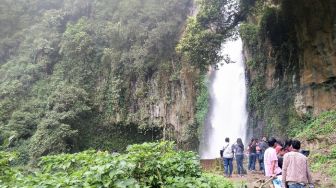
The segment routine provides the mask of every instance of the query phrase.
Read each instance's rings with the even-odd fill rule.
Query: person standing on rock
[[[223,154],[224,170],[226,177],[232,177],[233,167],[233,160],[234,152],[232,144],[230,144],[230,142],[229,138],[225,138],[225,144],[223,148]]]
[[[292,141],[291,151],[287,153],[284,155],[282,172],[283,174],[282,188],[305,188],[309,183],[311,188],[312,186],[313,188],[312,182],[312,178],[308,165],[308,160],[306,156],[305,156],[299,152],[301,145],[300,141],[296,140]]]
[[[242,177],[243,177],[244,171],[243,165],[244,155],[244,146],[241,138],[238,138],[236,144],[234,144],[234,152],[236,160],[237,166],[237,171],[239,176]]]

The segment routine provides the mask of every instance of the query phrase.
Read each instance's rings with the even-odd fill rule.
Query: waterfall
[[[222,48],[221,52],[223,56],[228,56],[232,62],[228,64],[223,61],[219,63],[218,70],[213,70],[212,72],[210,90],[210,107],[200,146],[200,155],[202,159],[212,159],[220,157],[219,150],[223,148],[225,138],[230,137],[230,143],[235,143],[238,137],[245,141],[246,139],[246,129],[247,117],[248,117],[246,109],[246,84],[245,71],[242,52],[242,42],[240,38],[236,40],[227,42],[222,44]]]

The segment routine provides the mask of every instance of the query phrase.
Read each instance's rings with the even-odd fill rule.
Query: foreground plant
[[[105,152],[91,150],[73,154],[64,154],[42,157],[38,165],[37,170],[33,172],[17,171],[9,167],[9,160],[4,163],[0,163],[1,167],[8,167],[6,171],[11,172],[0,176],[7,178],[2,180],[0,187],[114,187],[118,188],[159,187],[192,187],[211,188],[215,187],[222,188],[230,188],[234,186],[231,183],[221,177],[208,174],[202,174],[200,166],[199,158],[195,152],[177,151],[175,149],[176,145],[172,142],[158,142],[156,143],[146,143],[139,145],[133,145],[129,146],[125,154],[112,154]]]

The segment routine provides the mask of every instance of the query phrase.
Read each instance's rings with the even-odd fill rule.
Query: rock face
[[[322,112],[336,107],[336,92],[335,88],[336,66],[336,5],[335,1],[301,1],[300,4],[301,4],[300,8],[296,7],[293,7],[294,15],[297,19],[295,26],[298,44],[300,51],[299,55],[300,71],[300,79],[301,91],[297,94],[296,101],[300,101],[303,105],[295,110],[300,114],[307,113],[310,108],[315,116],[316,115]]]
[[[141,128],[156,127],[162,127],[163,130],[162,135],[164,139],[173,139],[177,141],[179,146],[184,147],[187,149],[196,149],[196,147],[191,146],[196,142],[191,140],[196,135],[185,135],[189,127],[193,125],[195,120],[194,116],[195,112],[196,88],[195,84],[198,79],[199,75],[198,71],[193,68],[188,64],[183,64],[181,70],[175,72],[177,78],[173,78],[170,72],[159,71],[155,73],[151,79],[145,83],[149,85],[146,95],[146,100],[144,100],[142,95],[137,97],[135,88],[130,99],[137,102],[131,103],[127,116],[120,119],[127,119],[127,123],[132,124],[139,124]],[[134,85],[142,85],[141,80],[136,80]],[[141,122],[146,122],[145,127],[141,127]]]
[[[285,135],[291,127],[295,127],[296,122],[306,116],[316,116],[322,112],[336,108],[336,1],[330,0],[323,1],[315,0],[299,0],[294,2],[289,0],[282,1],[269,1],[266,3],[256,3],[253,7],[257,10],[250,14],[246,26],[241,29],[241,34],[245,44],[244,48],[247,65],[247,70],[249,77],[249,86],[250,90],[249,95],[250,130],[252,135],[259,136],[266,134],[273,133],[280,136]],[[253,34],[256,40],[251,42],[251,36],[247,35],[252,31],[256,31]]]

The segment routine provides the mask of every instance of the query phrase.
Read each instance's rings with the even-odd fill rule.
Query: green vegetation
[[[203,126],[207,116],[209,107],[209,90],[208,85],[209,87],[208,78],[205,76],[204,76],[199,79],[201,79],[199,89],[199,94],[196,101],[196,121],[199,126],[198,127],[198,133],[199,139],[203,131]]]
[[[197,131],[203,123],[207,113],[208,105],[207,83],[204,75],[209,66],[217,63],[221,58],[218,54],[222,41],[231,35],[238,22],[235,15],[238,9],[236,1],[214,0],[210,1],[203,0],[199,1],[196,17],[187,19],[193,0],[103,0],[99,1],[83,0],[36,0],[32,1],[12,0],[0,0],[0,151],[0,187],[182,187],[232,187],[231,183],[221,177],[210,174],[202,174],[198,157],[194,152],[175,151],[175,148],[196,149],[198,144]],[[126,149],[126,145],[162,139],[176,140],[177,146],[169,142],[134,145]],[[179,107],[179,103],[189,95],[193,95],[187,102],[190,106]],[[225,4],[231,2],[232,10],[222,11]],[[122,152],[126,150],[126,154],[110,154],[101,150]],[[100,151],[87,150],[93,148]]]
[[[259,117],[263,115],[262,114],[258,114],[263,111],[261,110],[263,109],[265,104],[264,105],[263,101],[265,97],[265,92],[263,91],[264,85],[264,77],[260,76],[258,76],[253,82],[250,87],[248,95],[248,104],[249,109],[259,109],[256,112]]]
[[[313,42],[314,38],[305,31],[307,27],[310,33],[315,33],[319,31],[317,25],[323,25],[328,21],[321,21],[322,16],[317,16],[314,12],[329,12],[328,6],[328,2],[321,3],[321,7],[317,8],[313,5],[307,5],[306,8],[301,8],[305,1],[265,1],[260,0],[254,1],[244,0],[242,4],[249,9],[248,18],[245,23],[241,23],[239,31],[246,48],[247,60],[246,64],[249,77],[248,110],[249,112],[249,126],[257,136],[267,135],[283,138],[290,138],[295,137],[303,141],[303,145],[312,153],[309,157],[313,170],[321,172],[326,176],[332,176],[336,181],[336,162],[334,156],[336,145],[335,135],[336,115],[334,110],[322,113],[318,117],[313,116],[320,110],[325,108],[318,105],[323,101],[314,101],[314,104],[306,105],[307,111],[298,113],[300,100],[296,101],[296,97],[305,92],[307,88],[311,89],[312,94],[305,93],[304,99],[305,101],[317,91],[324,91],[331,92],[334,87],[334,76],[325,80],[322,84],[308,83],[303,83],[305,75],[302,71],[301,61],[315,66],[317,60],[307,59],[306,51]],[[326,55],[317,61],[323,62]],[[317,19],[308,23],[307,20]],[[328,26],[331,30],[333,26]],[[305,41],[304,45],[301,41]]]
[[[297,116],[294,107],[294,97],[298,90],[300,90],[298,82],[298,75],[300,75],[296,37],[294,33],[295,28],[283,5],[290,2],[267,2],[258,0],[254,2],[244,1],[245,6],[249,8],[248,22],[241,24],[239,30],[242,39],[246,45],[247,61],[247,66],[250,78],[249,80],[248,109],[250,116],[250,126],[259,128],[260,124],[266,125],[260,134],[269,135],[277,133],[282,137],[288,135],[286,130],[290,130],[294,127],[299,127],[298,123],[306,119]]]
[[[233,0],[226,1],[220,0],[200,0],[198,3],[198,12],[196,16],[188,19],[186,28],[183,35],[176,48],[176,51],[194,67],[200,70],[200,75],[195,82],[197,89],[197,98],[195,104],[195,121],[193,130],[189,130],[190,134],[194,135],[197,129],[197,138],[200,138],[207,113],[208,113],[209,99],[208,86],[206,73],[210,65],[216,65],[224,57],[221,57],[219,52],[221,48],[221,44],[228,38],[234,36],[236,30],[236,26],[241,19],[243,19],[242,10],[244,10],[238,2]],[[231,6],[231,9],[227,8]]]
[[[303,127],[303,128],[297,136],[301,138],[303,138],[309,140],[315,139],[322,136],[324,137],[330,135],[336,134],[336,111],[328,111],[319,115],[318,117],[314,118],[307,123],[307,125]]]
[[[240,5],[237,1],[231,0],[227,1],[221,0],[199,0],[199,11],[196,17],[190,17],[184,34],[177,47],[177,51],[183,54],[194,65],[199,68],[203,73],[207,70],[209,65],[216,65],[222,58],[218,53],[221,47],[222,42],[226,39],[233,36],[235,32],[236,26],[243,16],[241,15]],[[231,6],[231,9],[227,8]]]
[[[1,187],[103,187],[182,187],[223,188],[233,188],[233,185],[222,177],[209,174],[202,174],[200,170],[200,165],[198,156],[194,152],[174,151],[175,145],[171,142],[163,142],[159,143],[147,143],[129,146],[125,154],[111,154],[107,152],[89,150],[80,153],[70,154],[64,154],[42,157],[37,168],[34,172],[25,171],[18,169],[7,169],[10,161],[6,158],[0,162],[0,175]],[[1,157],[8,154],[4,153],[0,153]]]
[[[222,41],[233,34],[234,28],[242,17],[239,13],[239,4],[235,1],[214,0],[208,1],[202,0],[198,2],[197,13],[195,17],[187,19],[192,4],[192,0],[129,0],[125,1],[115,0],[92,1],[88,0],[38,0],[30,1],[12,0],[0,0],[0,27],[0,132],[1,148],[10,151],[18,151],[20,163],[36,162],[39,157],[51,154],[77,152],[91,148],[124,150],[128,144],[161,139],[177,140],[178,144],[192,145],[196,151],[198,141],[191,133],[195,133],[206,114],[207,96],[202,82],[204,74],[209,65],[216,64],[221,58],[218,54]],[[198,96],[198,101],[188,101],[191,107],[176,109],[177,104],[182,100],[181,90],[189,92]],[[230,4],[233,9],[222,11],[226,4]],[[183,74],[191,69],[192,79]],[[176,130],[176,125],[183,125],[183,129]],[[171,113],[178,115],[177,122]]]
[[[259,29],[258,25],[248,23],[244,23],[240,25],[239,30],[240,37],[244,40],[246,45],[248,45],[248,48],[252,49],[256,49],[258,46],[258,37]]]
[[[3,187],[4,184],[8,182],[15,182],[16,179],[15,176],[16,171],[15,171],[11,168],[10,163],[11,162],[15,159],[16,156],[14,154],[1,151],[0,152],[0,187]]]
[[[314,171],[318,171],[326,174],[332,177],[335,184],[336,182],[336,142],[335,138],[336,134],[336,111],[327,111],[314,118],[311,118],[311,120],[307,121],[305,125],[300,127],[300,130],[297,129],[297,136],[300,140],[304,140],[308,143],[312,143],[313,147],[311,151],[312,155],[309,157],[311,161],[312,169]]]
[[[150,0],[138,1],[104,0],[100,1],[82,0],[77,1],[67,0],[38,0],[34,1],[8,0],[0,0],[1,19],[0,28],[0,132],[1,148],[11,151],[19,151],[22,164],[30,160],[36,161],[40,156],[65,152],[75,152],[91,148],[99,148],[124,150],[127,145],[161,138],[162,120],[155,122],[150,119],[151,107],[157,103],[161,97],[169,95],[171,105],[176,102],[175,93],[177,82],[166,82],[166,75],[177,74],[176,80],[180,81],[180,73],[179,59],[175,53],[175,49],[185,22],[191,0]],[[155,84],[168,90],[156,93]],[[163,105],[169,105],[167,100]]]
[[[183,52],[190,60],[194,64],[198,67],[200,67],[202,71],[206,70],[208,65],[215,64],[220,60],[220,56],[218,54],[219,49],[220,51],[221,44],[223,40],[223,36],[216,33],[201,25],[201,23],[197,19],[193,17],[188,20],[188,24],[186,29],[186,33],[181,40],[178,47],[177,46],[177,51]]]

